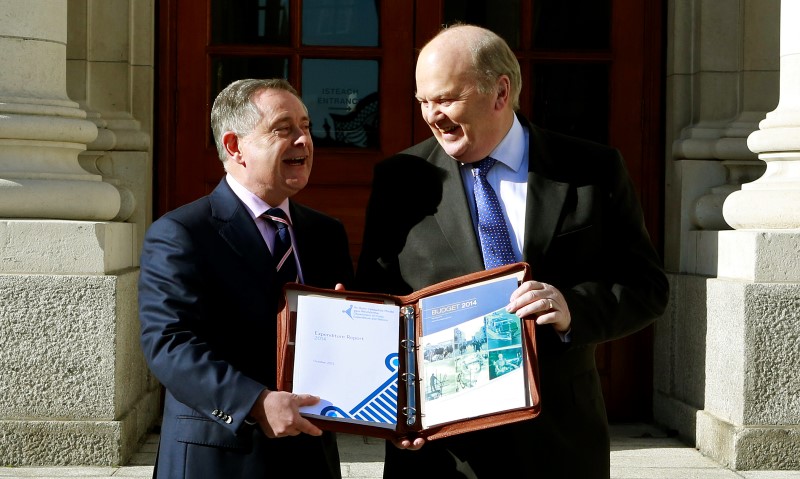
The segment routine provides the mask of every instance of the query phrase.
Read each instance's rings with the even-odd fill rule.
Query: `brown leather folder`
[[[540,389],[535,334],[535,321],[528,319],[519,321],[517,344],[522,353],[516,366],[523,369],[525,404],[519,407],[474,415],[468,412],[452,420],[423,427],[423,416],[429,401],[435,400],[430,392],[434,381],[425,379],[424,364],[432,364],[430,352],[423,351],[419,344],[424,314],[419,305],[420,299],[473,286],[481,287],[494,281],[516,278],[516,285],[530,279],[530,267],[525,263],[515,263],[490,270],[478,272],[432,285],[405,296],[317,288],[296,283],[289,283],[284,288],[283,306],[278,316],[278,364],[277,369],[278,389],[292,392],[294,370],[295,330],[299,296],[308,295],[366,303],[394,304],[399,307],[397,326],[400,338],[397,347],[398,365],[396,387],[392,390],[396,400],[396,417],[392,424],[379,426],[369,421],[322,417],[316,415],[306,416],[312,423],[325,430],[389,439],[421,437],[430,440],[534,418],[540,413]],[[476,354],[480,351],[484,365],[488,357],[488,343],[480,349],[475,345]],[[353,372],[353,381],[359,380],[358,372]]]

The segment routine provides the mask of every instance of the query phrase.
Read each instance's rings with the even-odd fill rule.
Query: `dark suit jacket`
[[[211,194],[167,214],[153,222],[146,235],[140,263],[139,302],[142,348],[151,371],[167,389],[157,465],[158,478],[250,478],[283,477],[290,474],[302,477],[340,477],[340,468],[334,435],[327,434],[320,438],[305,435],[270,440],[256,427],[243,422],[261,390],[276,388],[276,319],[279,297],[270,253],[251,217],[224,179]],[[341,222],[291,201],[290,210],[305,283],[332,289],[338,281],[350,285],[353,271],[346,233]]]
[[[551,326],[537,328],[537,347],[540,358],[542,414],[532,421],[430,442],[419,451],[401,451],[388,444],[385,475],[390,478],[404,469],[426,471],[433,477],[466,477],[459,472],[471,469],[479,477],[519,477],[516,470],[528,471],[536,477],[592,478],[609,476],[609,441],[602,392],[594,360],[595,344],[621,337],[641,329],[662,314],[668,298],[668,282],[644,226],[641,209],[621,157],[615,149],[540,129],[519,117],[530,133],[528,186],[523,260],[531,265],[533,278],[554,285],[564,294],[572,316],[571,343],[563,343]],[[405,294],[431,284],[483,269],[479,240],[475,234],[457,162],[445,154],[433,137],[377,165],[367,215],[363,246],[356,275],[357,288]]]

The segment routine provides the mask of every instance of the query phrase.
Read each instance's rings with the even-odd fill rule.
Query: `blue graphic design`
[[[353,305],[352,304],[346,309],[341,311],[344,313],[352,319],[353,319],[352,314]]]
[[[373,422],[389,424],[396,424],[398,403],[398,380],[399,358],[398,353],[392,353],[386,357],[385,364],[388,370],[392,372],[390,377],[351,410],[347,412],[335,406],[329,406],[322,409],[321,414],[328,417],[356,419],[368,422]]]
[[[419,303],[422,314],[422,331],[424,336],[455,327],[465,322],[505,307],[508,303],[511,295],[518,285],[518,280],[512,277],[465,289],[446,293],[426,298],[422,298]]]

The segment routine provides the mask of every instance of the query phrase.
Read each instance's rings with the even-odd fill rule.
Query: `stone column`
[[[729,195],[723,206],[725,221],[736,229],[719,233],[717,278],[709,280],[707,298],[708,318],[706,359],[705,408],[697,415],[697,445],[701,452],[734,469],[800,469],[800,301],[800,146],[800,28],[800,1],[781,0],[780,103],[759,125],[760,129],[749,136],[748,145],[766,164],[765,175]]]
[[[718,232],[732,229],[724,220],[722,210],[726,196],[764,174],[764,164],[747,146],[747,138],[778,102],[780,0],[667,0],[666,121],[665,263],[671,286],[671,296],[665,315],[655,323],[653,416],[655,421],[678,432],[686,442],[695,442],[697,412],[704,408],[705,396],[704,381],[706,348],[707,278],[717,276]]]
[[[757,180],[742,186],[742,191],[731,196],[724,206],[723,213],[727,222],[736,229],[754,229],[783,230],[800,228],[800,29],[790,21],[800,20],[800,2],[783,0],[781,4],[780,85],[780,103],[759,125],[760,130],[751,134],[748,139],[748,146],[767,166],[766,172]]]
[[[3,0],[0,14],[0,240],[0,466],[37,465],[117,465],[125,462],[135,451],[140,438],[158,415],[158,394],[139,350],[136,300],[137,224],[124,221],[135,207],[131,194],[118,178],[104,176],[101,158],[113,156],[101,149],[104,136],[98,135],[98,122],[88,120],[86,111],[68,97],[67,38],[70,9],[86,6],[88,0]],[[128,9],[114,0],[117,14],[127,16]],[[116,84],[105,86],[117,90],[123,88]]]
[[[97,127],[86,119],[86,113],[66,96],[66,1],[48,1],[48,8],[37,8],[36,4],[20,0],[4,1],[0,30],[0,86],[0,218],[49,218],[87,220],[109,220],[116,216],[120,208],[120,192],[113,186],[102,181],[102,176],[90,174],[79,165],[78,156],[97,136]]]

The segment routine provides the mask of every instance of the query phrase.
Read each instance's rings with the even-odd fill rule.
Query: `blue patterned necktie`
[[[276,229],[272,255],[275,262],[275,266],[279,283],[279,287],[288,282],[294,282],[298,280],[297,269],[289,229],[290,223],[284,211],[279,208],[270,208],[263,216],[264,219],[272,223]]]
[[[507,264],[514,263],[516,259],[512,248],[509,234],[499,201],[494,190],[486,179],[487,173],[497,160],[488,157],[472,165],[472,172],[474,179],[474,192],[477,210],[478,222],[478,229],[484,260],[485,269],[489,269]]]

